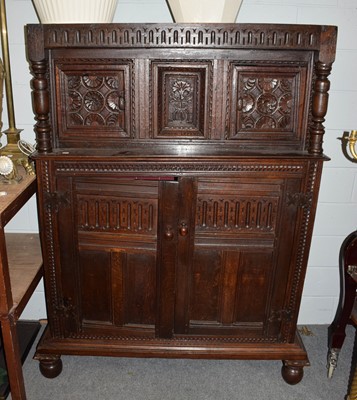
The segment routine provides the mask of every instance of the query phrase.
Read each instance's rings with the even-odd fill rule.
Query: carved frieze
[[[220,231],[224,230],[231,231],[242,230],[266,232],[273,232],[275,229],[278,205],[278,198],[266,198],[262,197],[258,198],[229,198],[223,199],[218,196],[203,197],[199,196],[197,200],[196,217],[196,231],[204,230],[205,231]]]
[[[98,173],[109,174],[121,172],[152,172],[165,174],[169,173],[198,172],[235,172],[270,173],[272,172],[301,174],[304,170],[304,165],[299,163],[266,164],[233,162],[228,162],[223,163],[219,162],[174,162],[170,163],[166,162],[157,162],[149,161],[132,163],[130,162],[91,162],[87,163],[83,162],[79,163],[61,161],[56,164],[56,171],[60,173],[78,173],[87,174]]]
[[[162,46],[169,47],[200,47],[204,46],[222,48],[244,47],[269,48],[294,48],[314,50],[318,49],[321,43],[321,27],[312,25],[306,26],[285,27],[284,25],[278,26],[243,24],[207,24],[178,26],[177,24],[142,24],[138,25],[128,24],[95,25],[90,28],[86,27],[54,26],[44,26],[45,42],[46,47],[54,48],[71,45],[85,47],[96,45],[104,48],[113,46],[130,47],[158,47]]]
[[[157,222],[157,206],[154,201],[127,199],[116,196],[112,196],[104,195],[99,198],[97,196],[80,194],[77,198],[78,216],[78,226],[79,230],[86,231],[119,232],[133,232],[143,234],[155,234]]]

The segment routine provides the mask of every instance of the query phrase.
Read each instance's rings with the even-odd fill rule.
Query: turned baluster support
[[[34,111],[36,123],[35,128],[37,147],[38,152],[43,153],[47,153],[52,151],[51,138],[51,127],[49,119],[49,99],[48,84],[46,76],[47,68],[47,63],[44,61],[32,61],[31,66],[32,72],[34,77],[31,82],[32,90],[33,111]]]
[[[34,36],[34,40],[29,40],[29,45],[27,46],[28,54],[28,58],[30,63],[30,67],[33,78],[31,81],[33,110],[36,122],[34,129],[36,135],[37,149],[38,153],[48,153],[52,151],[51,135],[50,110],[50,102],[48,78],[49,66],[44,50],[44,40],[43,25],[39,25],[33,28],[29,34]]]
[[[310,128],[310,134],[309,153],[315,155],[321,155],[323,151],[323,136],[325,132],[324,123],[327,111],[328,99],[329,97],[328,92],[330,88],[330,82],[328,78],[330,74],[332,65],[335,59],[335,53],[333,50],[336,45],[336,31],[334,27],[327,26],[322,29],[320,37],[320,51],[315,64],[315,78],[313,87],[312,110],[312,116]]]
[[[328,92],[330,88],[330,81],[327,79],[331,71],[331,64],[326,64],[319,61],[315,65],[316,77],[314,86],[314,90],[312,106],[312,115],[311,138],[309,153],[318,155],[322,154],[323,150],[322,146],[323,142],[323,136],[325,132],[324,123],[327,110],[328,100],[329,97]]]

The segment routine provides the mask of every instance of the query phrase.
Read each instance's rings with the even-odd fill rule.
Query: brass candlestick
[[[9,128],[2,133],[5,133],[7,138],[7,145],[0,149],[0,154],[10,156],[13,162],[23,166],[28,174],[35,174],[27,156],[19,149],[18,143],[20,140],[20,133],[22,130],[16,128],[15,119],[11,74],[9,51],[8,36],[5,0],[0,0],[0,12],[1,34],[2,54],[3,58],[6,99],[8,115],[8,120]]]

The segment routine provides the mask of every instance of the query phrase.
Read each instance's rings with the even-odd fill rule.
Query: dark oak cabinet
[[[288,383],[298,383],[309,360],[296,328],[323,163],[322,142],[329,87],[328,77],[335,54],[336,28],[327,26],[226,24],[214,25],[105,24],[101,25],[28,25],[27,30],[28,56],[33,76],[32,84],[37,152],[34,156],[38,181],[39,213],[44,260],[48,325],[35,354],[44,376],[53,377],[61,373],[61,354],[151,357],[229,358],[234,359],[282,359],[282,375]]]

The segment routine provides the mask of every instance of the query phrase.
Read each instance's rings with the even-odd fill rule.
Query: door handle
[[[168,226],[165,231],[164,236],[166,240],[172,240],[174,236],[174,233],[172,227]]]
[[[186,223],[184,222],[182,222],[179,227],[179,234],[182,236],[186,236],[188,233],[188,227]]]

